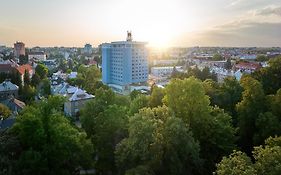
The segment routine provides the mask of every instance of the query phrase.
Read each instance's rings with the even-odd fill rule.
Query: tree
[[[25,69],[24,78],[24,84],[26,85],[30,85],[31,83],[29,72],[26,70]]]
[[[133,90],[130,94],[130,99],[133,100],[139,95],[141,95],[141,93],[139,91],[135,90]]]
[[[166,94],[164,98],[165,104],[169,107],[174,111],[176,116],[183,119],[187,124],[187,125],[193,127],[190,125],[194,124],[195,119],[196,120],[201,120],[198,118],[207,116],[211,109],[209,106],[210,102],[209,97],[205,95],[205,92],[202,83],[198,80],[193,77],[184,80],[174,79],[170,82],[166,88]]]
[[[132,115],[136,113],[138,113],[139,110],[143,108],[148,107],[149,102],[149,98],[145,95],[139,95],[131,102],[130,107],[130,111],[128,112]]]
[[[265,142],[265,146],[263,146],[255,147],[253,152],[255,160],[255,169],[257,170],[257,174],[277,175],[279,175],[281,172],[281,138],[279,137],[274,137],[276,138],[269,137]]]
[[[94,93],[96,89],[93,89],[94,86],[97,81],[100,81],[101,75],[101,73],[99,69],[95,66],[86,67],[82,65],[78,68],[77,81],[77,85],[78,85],[82,86],[85,90],[91,93]]]
[[[175,114],[175,116],[181,118],[191,130],[194,134],[194,138],[198,140],[201,146],[200,154],[205,160],[204,168],[203,169],[204,173],[210,173],[214,167],[215,162],[216,162],[224,155],[228,153],[233,150],[234,146],[235,136],[234,138],[235,131],[232,125],[232,121],[230,116],[221,110],[217,108],[212,108],[210,105],[209,97],[205,95],[203,84],[197,79],[192,77],[187,79],[181,80],[176,79],[172,80],[170,84],[166,88],[166,94],[164,98],[165,103],[168,107],[172,109]]]
[[[25,85],[23,88],[23,90],[21,91],[25,92],[21,94],[21,98],[24,102],[29,103],[30,103],[36,99],[34,99],[36,95],[36,90],[33,86],[29,85]]]
[[[93,127],[94,132],[91,136],[92,142],[94,146],[94,152],[97,159],[95,163],[95,169],[100,173],[107,174],[111,174],[117,171],[115,164],[115,158],[114,153],[116,145],[127,135],[127,124],[128,118],[126,114],[128,110],[124,107],[122,107],[115,105],[110,105],[105,111],[100,113],[96,119],[96,123]]]
[[[0,121],[7,118],[11,115],[11,112],[9,108],[3,104],[0,103]]]
[[[101,88],[96,91],[95,98],[87,103],[85,104],[84,108],[81,109],[81,120],[82,126],[85,130],[87,134],[88,135],[90,136],[94,133],[93,126],[97,125],[96,124],[96,119],[100,113],[104,111],[107,107],[114,104],[115,100],[115,96],[114,92],[110,89],[105,89]]]
[[[277,56],[279,57],[273,58],[269,61],[269,67],[266,67],[261,69],[253,74],[253,77],[260,81],[266,94],[274,94],[278,91],[277,90],[281,88],[281,56]]]
[[[153,87],[153,89],[151,95],[149,99],[149,105],[151,108],[155,107],[162,106],[163,102],[162,101],[164,97],[165,93],[164,95],[164,89],[156,87]]]
[[[0,130],[0,174],[3,175],[9,175],[16,174],[16,164],[20,154],[22,150],[22,147],[21,147],[19,138],[14,134],[7,130]]]
[[[242,94],[242,101],[237,104],[238,122],[239,132],[238,130],[239,136],[239,143],[241,147],[246,153],[250,153],[254,143],[253,138],[257,130],[255,125],[256,119],[260,114],[261,113],[265,112],[265,97],[263,89],[261,83],[254,79],[255,78],[248,77],[244,77],[241,81],[241,86],[242,86],[244,90]]]
[[[220,163],[218,164],[217,165],[216,175],[257,175],[257,174],[256,170],[255,170],[250,158],[244,153],[240,151],[235,151],[228,157],[224,157]]]
[[[279,175],[281,171],[281,137],[273,137],[275,138],[269,137],[265,142],[265,146],[254,147],[253,155],[254,161],[252,162],[250,157],[249,157],[244,153],[240,151],[235,151],[228,157],[224,157],[222,160],[217,166],[216,175],[244,175],[248,174],[253,175]]]
[[[62,115],[60,111],[63,101],[62,97],[51,97],[48,99],[44,100],[33,106],[26,107],[20,116],[19,115],[16,122],[12,128],[12,132],[17,136],[18,136],[23,149],[16,164],[16,168],[15,172],[18,174],[73,174],[79,167],[86,168],[91,167],[91,161],[92,145],[89,140],[86,139],[86,134],[79,131],[71,125],[69,121]]]
[[[231,59],[227,59],[227,60],[224,66],[226,68],[224,69],[230,70],[232,68]]]
[[[193,139],[192,134],[181,119],[174,117],[171,111],[167,107],[163,106],[164,107],[152,108],[154,109],[146,108],[142,109],[132,117],[129,120],[129,136],[121,141],[117,146],[115,154],[116,154],[116,162],[120,173],[133,174],[139,172],[147,174],[192,174],[198,171],[200,166],[199,149],[198,143]]]
[[[21,65],[29,63],[28,62],[28,56],[26,55],[20,55],[19,58],[19,64]]]
[[[41,80],[39,75],[35,73],[32,77],[31,82],[31,83],[33,86],[37,86],[40,82]]]
[[[42,80],[47,77],[48,73],[48,69],[45,65],[41,64],[38,64],[35,69],[35,73],[39,75],[40,79]]]
[[[223,56],[219,54],[215,54],[212,59],[212,60],[217,61],[219,61],[224,60]]]
[[[257,129],[253,139],[255,144],[262,144],[264,140],[270,136],[281,135],[281,125],[280,121],[277,116],[273,115],[271,112],[267,112],[265,113],[261,113],[256,120],[255,124]]]
[[[256,60],[260,62],[264,62],[269,60],[269,58],[265,55],[257,55],[257,56]]]
[[[41,87],[42,91],[42,95],[46,97],[49,95],[51,95],[51,85],[49,79],[46,78],[42,80],[42,84]]]
[[[242,93],[243,89],[237,80],[233,77],[227,77],[222,84],[216,83],[215,81],[209,80],[210,79],[204,81],[203,84],[205,90],[208,96],[210,97],[211,105],[214,106],[216,105],[223,109],[231,115],[232,115],[235,124],[237,123],[236,104],[241,101]]]

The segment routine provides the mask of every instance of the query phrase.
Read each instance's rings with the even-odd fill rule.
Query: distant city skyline
[[[102,43],[126,39],[126,30],[132,31],[134,40],[149,42],[149,46],[159,47],[178,46],[186,47],[195,46],[221,46],[248,47],[252,46],[263,47],[281,47],[281,0],[199,0],[195,1],[187,0],[23,0],[0,0],[0,45],[12,46],[17,41],[23,41],[27,47],[41,46],[42,47],[48,46],[83,47],[87,42],[95,46]]]

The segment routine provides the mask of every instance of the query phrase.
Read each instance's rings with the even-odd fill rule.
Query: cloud
[[[229,21],[225,23],[219,24],[191,33],[186,33],[183,40],[183,44],[191,46],[197,45],[202,46],[223,46],[250,47],[254,46],[261,47],[280,47],[281,45],[281,4],[279,5],[267,5],[269,4],[258,7],[253,7],[240,13],[239,15],[235,16]],[[232,1],[234,6],[243,5],[253,3],[252,0],[236,0]],[[259,0],[255,0],[255,2],[262,2]],[[268,0],[269,3],[272,0]]]
[[[248,19],[243,19],[245,20],[240,20],[231,22],[226,24],[216,26],[210,29],[204,31],[196,32],[190,34],[186,36],[186,40],[190,41],[185,43],[188,45],[213,46],[221,46],[250,47],[254,46],[261,47],[281,47],[281,22],[258,22],[252,21]]]
[[[237,10],[248,10],[252,9],[259,8],[272,5],[274,4],[277,5],[281,5],[280,0],[231,0],[227,8],[229,8]]]
[[[256,14],[259,15],[265,16],[270,15],[274,15],[281,16],[281,6],[276,6],[278,7],[267,7],[257,11]]]

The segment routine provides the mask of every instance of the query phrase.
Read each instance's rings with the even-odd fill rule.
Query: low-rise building
[[[12,83],[8,80],[6,80],[0,84],[0,101],[8,99],[11,95],[12,96],[16,98],[18,98],[18,93],[19,87],[16,85]]]
[[[32,76],[35,72],[30,64],[23,64],[25,65],[21,65],[15,68],[17,69],[17,70],[20,74],[22,82],[24,83],[24,76],[26,70],[29,74],[30,78],[32,78]]]
[[[263,67],[258,63],[254,62],[241,62],[239,63],[234,66],[235,70],[239,70],[244,71],[248,73],[251,73],[255,71],[260,69],[261,68]]]
[[[47,57],[45,53],[42,51],[38,51],[40,52],[32,52],[28,54],[28,60],[39,61],[45,61]]]
[[[178,66],[174,67],[170,66],[171,67],[152,67],[151,69],[151,73],[153,76],[160,77],[167,77],[171,76],[172,73],[175,68],[178,71],[183,71],[182,66]]]
[[[25,103],[19,100],[12,96],[9,96],[11,97],[7,97],[9,98],[3,101],[0,102],[2,103],[8,107],[14,114],[17,114],[26,106]]]
[[[85,104],[85,103],[94,98],[94,96],[79,88],[74,86],[72,86],[66,83],[62,83],[62,84],[54,86],[52,86],[52,94],[57,95],[61,95],[65,97],[66,98],[66,102],[64,104],[64,113],[69,116],[74,117],[77,115],[80,110]]]
[[[77,115],[80,110],[85,104],[85,103],[94,98],[94,96],[90,94],[86,93],[87,92],[81,89],[77,88],[74,93],[72,93],[66,94],[67,98],[67,100],[64,104],[64,110],[65,114],[73,117]]]

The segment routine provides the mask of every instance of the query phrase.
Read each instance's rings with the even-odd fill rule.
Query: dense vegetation
[[[157,175],[173,174],[177,175],[186,174],[202,175],[215,173],[219,175],[262,174],[277,175],[281,174],[281,80],[281,57],[270,60],[270,66],[262,69],[254,74],[243,76],[240,82],[232,78],[228,78],[221,84],[209,79],[203,81],[193,76],[187,76],[190,78],[173,79],[168,86],[163,89],[153,86],[151,94],[147,96],[133,91],[130,96],[119,96],[103,86],[96,86],[94,99],[85,105],[81,112],[82,129],[77,129],[61,113],[62,100],[58,97],[50,97],[37,104],[30,105],[19,115],[16,123],[10,130],[0,133],[1,174],[75,174],[79,168],[86,169],[95,169],[96,174]],[[88,79],[81,74],[82,86]]]

